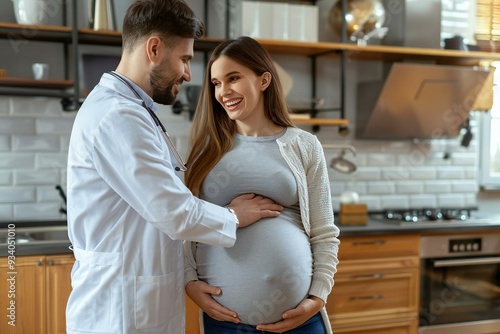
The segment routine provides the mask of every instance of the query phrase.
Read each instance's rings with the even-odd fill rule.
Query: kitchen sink
[[[42,227],[17,227],[14,229],[0,229],[0,256],[13,255],[8,252],[10,250],[14,250],[16,255],[48,254],[59,253],[67,253],[71,251],[69,250],[70,242],[68,236],[67,226],[46,226]],[[9,243],[10,240],[15,240],[15,245],[11,242]]]

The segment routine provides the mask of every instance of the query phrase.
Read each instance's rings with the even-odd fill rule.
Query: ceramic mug
[[[34,79],[39,80],[47,80],[49,75],[49,65],[45,63],[35,63],[32,65],[33,75]]]
[[[42,25],[47,23],[48,17],[48,0],[11,0],[13,1],[16,20],[18,24],[35,25]]]

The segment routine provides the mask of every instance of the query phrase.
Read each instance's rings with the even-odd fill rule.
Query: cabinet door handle
[[[49,260],[48,263],[49,266],[52,266],[56,263],[52,260]]]
[[[43,265],[43,262],[39,260],[37,261],[36,262],[36,266],[39,266]]]
[[[374,294],[376,295],[360,296],[353,296],[348,299],[350,300],[373,300],[385,298],[383,294]]]
[[[382,273],[377,273],[373,274],[366,274],[352,275],[351,277],[352,279],[367,278],[373,278],[377,279],[380,278],[384,278],[385,275]]]
[[[386,241],[384,240],[374,240],[372,241],[354,241],[353,244],[354,246],[369,245],[382,245],[386,243]]]

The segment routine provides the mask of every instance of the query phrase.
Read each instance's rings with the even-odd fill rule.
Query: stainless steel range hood
[[[478,70],[471,67],[406,63],[394,63],[391,67],[385,80],[370,82],[365,82],[358,84],[358,97],[356,127],[356,137],[361,138],[384,139],[446,138],[458,136],[489,74],[489,70]]]

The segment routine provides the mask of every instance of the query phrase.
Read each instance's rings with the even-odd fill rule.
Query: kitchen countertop
[[[431,234],[443,232],[468,232],[497,229],[500,231],[500,213],[474,212],[471,218],[465,221],[421,221],[415,223],[411,222],[391,221],[384,218],[382,214],[369,215],[368,220],[366,225],[342,225],[341,222],[337,222],[340,232],[340,236],[355,236],[389,234],[410,234],[414,233],[423,234]]]

